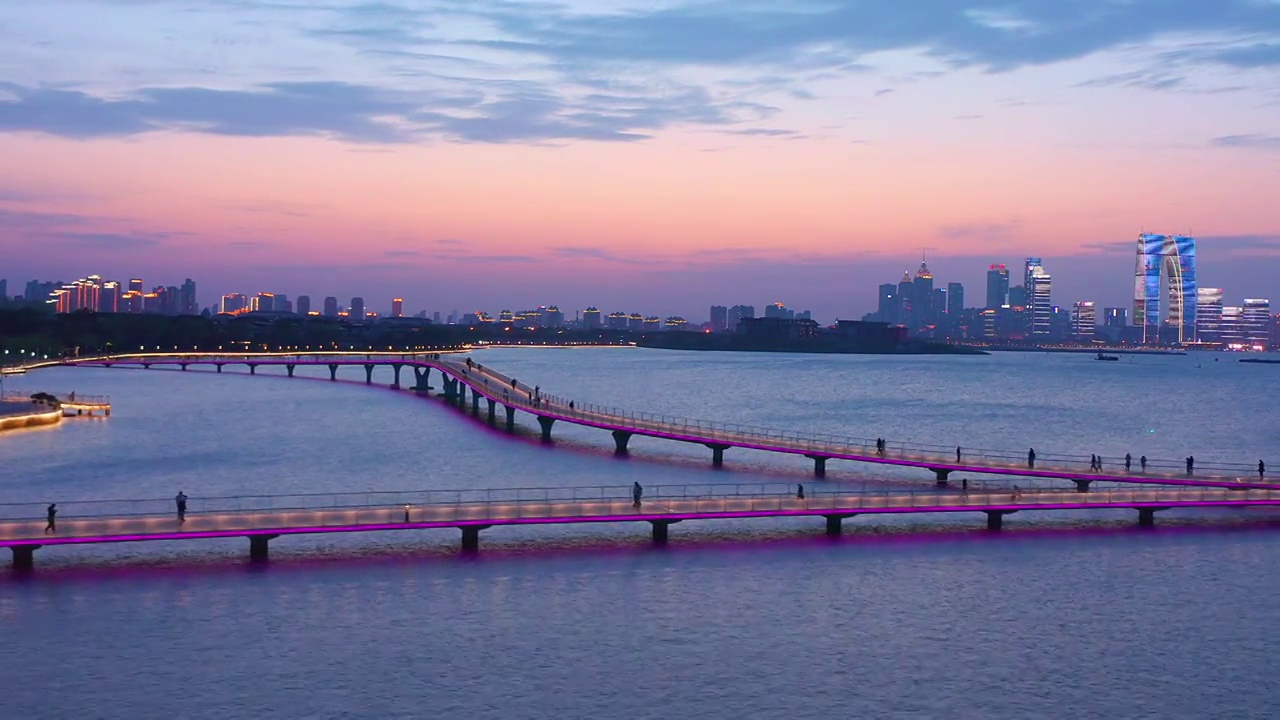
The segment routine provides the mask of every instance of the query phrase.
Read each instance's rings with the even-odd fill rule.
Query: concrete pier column
[[[615,443],[615,455],[628,455],[628,444],[631,437],[632,433],[620,430],[611,431]]]
[[[1155,512],[1167,509],[1162,507],[1151,507],[1149,508],[1138,508],[1139,516],[1139,527],[1154,527]]]
[[[256,375],[256,369],[257,365],[249,362],[248,367],[251,375]]]
[[[1002,523],[1004,515],[1010,514],[1015,511],[995,510],[993,511],[985,511],[987,516],[987,526],[988,530],[997,531],[1002,529]]]
[[[552,440],[551,430],[556,418],[554,418],[543,416],[538,416],[537,418],[541,427],[542,435],[542,441],[549,444]]]
[[[714,467],[718,468],[723,467],[723,457],[724,451],[730,446],[717,444],[707,444],[707,447],[711,449],[713,453],[712,463]]]
[[[287,373],[290,378],[294,377],[294,374],[296,369],[296,365],[292,364],[288,364],[286,367]]]
[[[372,375],[376,365],[370,364],[365,364],[364,367],[366,374],[366,384],[371,386],[372,382]]]
[[[842,521],[847,518],[853,517],[855,514],[833,514],[824,516],[826,520],[826,534],[831,537],[842,535]]]
[[[482,396],[479,391],[472,388],[472,413],[477,416],[479,415],[480,407],[480,403]]]
[[[21,545],[11,546],[11,550],[13,555],[13,569],[20,571],[25,571],[33,569],[34,565],[34,560],[33,555],[35,550],[41,547],[41,545],[32,544],[30,545]]]
[[[479,548],[479,535],[481,530],[491,527],[487,525],[469,525],[467,526],[461,526],[462,536],[461,549],[465,552],[476,552]]]
[[[814,476],[818,478],[825,478],[826,474],[826,463],[829,458],[822,456],[809,455],[808,457],[814,461]]]
[[[188,367],[188,363],[180,363],[180,369],[183,371],[187,371]]]
[[[149,363],[143,363],[144,370],[145,369],[149,369],[151,366],[151,364]]]
[[[250,544],[250,560],[257,562],[262,562],[267,560],[269,556],[269,552],[268,545],[270,540],[279,536],[277,535],[255,535],[249,536]]]
[[[515,426],[515,420],[516,408],[512,406],[504,406],[506,417],[506,428],[508,432],[514,432]]]
[[[218,373],[222,373],[223,371],[223,367],[224,363],[215,363],[216,371]]]
[[[400,377],[403,364],[396,363],[392,365],[394,373],[394,379],[391,388],[394,389],[400,389]]]
[[[935,474],[937,486],[946,486],[949,480],[949,476],[952,471],[951,469],[930,468]]]
[[[488,421],[490,425],[496,424],[496,409],[497,403],[494,399],[486,398],[488,409]]]
[[[1076,479],[1075,481],[1076,487],[1078,492],[1083,493],[1088,493],[1092,482],[1092,480]]]
[[[446,401],[452,401],[454,394],[456,391],[456,381],[451,378],[450,376],[442,374],[442,388],[443,396]]]
[[[328,368],[329,368],[331,376],[331,381],[336,381],[336,373],[339,366],[336,364],[329,364]]]
[[[668,541],[669,527],[671,525],[680,522],[680,520],[650,520],[652,527],[652,538],[655,544],[664,544]]]

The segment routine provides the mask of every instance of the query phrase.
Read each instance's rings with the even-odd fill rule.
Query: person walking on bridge
[[[1030,448],[1027,456],[1028,468],[1034,469],[1035,465],[1036,454],[1034,448]]]
[[[633,483],[632,493],[633,499],[633,506],[637,508],[641,507],[641,500],[643,493],[643,487],[637,482]]]
[[[1132,457],[1130,453],[1126,453],[1124,460],[1124,468],[1126,473],[1129,473],[1131,471]]]
[[[1259,460],[1257,468],[1258,474],[1260,481],[1264,479],[1265,473],[1265,464],[1263,460]]]
[[[187,502],[188,498],[182,490],[175,496],[175,501],[177,512],[177,518],[180,523],[185,523],[185,517],[187,509]]]
[[[1140,465],[1142,473],[1146,473],[1147,469],[1147,465],[1148,461],[1146,456],[1144,455],[1140,457]]]
[[[1186,458],[1186,474],[1189,476],[1193,475],[1194,469],[1194,456],[1190,455]]]
[[[797,494],[796,495],[796,499],[801,500],[805,500],[805,493],[803,484],[798,484]]]
[[[961,463],[961,447],[957,445],[955,455],[956,459],[956,463]]]
[[[44,532],[47,534],[52,533],[56,533],[56,516],[57,512],[56,503],[51,503],[47,509],[47,524]]]

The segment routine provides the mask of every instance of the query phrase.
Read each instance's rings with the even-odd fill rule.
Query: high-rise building
[[[946,313],[950,316],[953,321],[958,322],[964,308],[964,288],[962,284],[957,282],[950,282],[947,287],[947,298]]]
[[[391,317],[403,317],[403,298],[395,298],[392,300]]]
[[[645,332],[655,332],[663,329],[663,324],[661,318],[657,316],[645,316],[643,327]]]
[[[542,314],[542,324],[544,327],[557,328],[563,327],[565,323],[563,313],[556,305],[546,307]]]
[[[730,332],[738,332],[739,323],[744,319],[753,319],[755,316],[755,307],[748,305],[735,305],[728,310],[728,328]]]
[[[363,297],[352,297],[348,315],[349,319],[356,321],[363,321],[365,318],[365,307]]]
[[[296,312],[300,315],[309,315],[311,308],[311,300],[309,295],[300,295],[296,301]]]
[[[710,308],[710,328],[712,332],[720,333],[728,331],[728,309],[726,306],[712,305]]]
[[[1224,290],[1220,288],[1211,288],[1197,287],[1196,336],[1198,340],[1206,342],[1216,342],[1220,340]]]
[[[611,312],[607,319],[607,328],[615,330],[627,330],[628,316],[625,312]]]
[[[1181,343],[1195,340],[1197,292],[1195,239],[1188,236],[1149,234],[1144,233],[1138,237],[1135,275],[1134,326],[1142,328],[1142,342],[1147,343],[1160,342],[1162,326],[1170,328],[1169,339]],[[1162,298],[1162,285],[1167,286],[1167,298]]]
[[[602,312],[594,306],[589,306],[583,313],[583,324],[586,329],[591,330],[598,329],[603,326]]]
[[[894,324],[899,323],[898,311],[899,307],[897,292],[897,286],[891,283],[887,283],[879,285],[878,292],[877,320]]]
[[[787,308],[779,301],[765,307],[765,317],[769,318],[794,319],[794,312]]]
[[[627,320],[627,329],[633,331],[643,331],[644,327],[644,317],[641,313],[634,313],[629,314]]]
[[[197,295],[197,290],[195,281],[190,278],[186,278],[179,292],[179,306],[178,310],[179,314],[188,315],[198,315],[200,311]]]
[[[267,292],[259,292],[256,296],[250,299],[250,311],[271,312],[276,311],[275,302],[275,294]]]
[[[904,274],[898,285],[898,309],[899,322],[907,326],[909,332],[914,330],[915,312],[914,284],[909,272],[904,269]]]
[[[1027,305],[1029,312],[1029,336],[1033,339],[1045,339],[1052,335],[1051,317],[1053,306],[1051,300],[1051,276],[1044,268],[1041,258],[1026,258],[1024,285],[1028,301]]]
[[[220,307],[220,312],[227,314],[240,312],[246,309],[248,305],[248,300],[243,294],[237,293],[233,293],[222,296]]]
[[[4,305],[8,303],[9,300],[7,284],[7,279],[0,278],[0,305]]]
[[[1244,299],[1241,318],[1243,340],[1248,344],[1266,349],[1270,342],[1272,317],[1270,311],[1270,299]]]
[[[129,292],[143,293],[143,280],[138,278],[134,278],[129,281]]]
[[[1073,304],[1071,320],[1071,328],[1073,336],[1083,339],[1092,339],[1096,332],[1097,327],[1096,316],[1096,303],[1091,301],[1078,301]]]
[[[1244,343],[1244,328],[1242,307],[1237,306],[1223,306],[1221,320],[1219,324],[1219,342],[1229,345],[1238,345]]]
[[[335,318],[339,316],[339,311],[337,299],[333,296],[328,296],[324,299],[323,310],[323,316]]]
[[[1104,317],[1103,326],[1109,328],[1123,328],[1128,326],[1128,310],[1125,308],[1115,308],[1113,307],[1104,309]]]
[[[1009,304],[1009,272],[1004,264],[991,264],[987,273],[987,288],[986,309],[996,309]]]
[[[918,328],[934,322],[933,291],[933,276],[923,260],[914,276],[912,293],[913,301],[913,327]]]
[[[119,281],[107,281],[103,283],[99,303],[99,312],[108,313],[115,313],[119,312],[119,304],[121,293]]]

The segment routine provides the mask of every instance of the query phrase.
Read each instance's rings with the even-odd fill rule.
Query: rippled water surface
[[[983,531],[982,515],[848,520],[846,537],[829,542],[816,519],[681,523],[665,549],[651,547],[645,527],[496,528],[485,532],[476,558],[457,555],[457,531],[283,538],[272,543],[272,562],[252,567],[243,539],[41,549],[30,577],[0,573],[0,718],[181,718],[992,717],[1271,717],[1280,698],[1274,619],[1280,617],[1277,514],[1265,511],[1163,513],[1154,532],[1133,528],[1133,512],[1097,511],[1083,515],[1018,513],[998,536]],[[201,496],[453,488],[813,482],[807,460],[734,449],[714,472],[705,448],[634,437],[630,459],[614,459],[608,433],[557,424],[555,446],[543,446],[526,416],[516,437],[486,427],[437,402],[387,390],[391,371],[379,370],[370,389],[357,368],[339,371],[346,382],[224,373],[80,368],[46,370],[6,380],[6,390],[109,393],[115,409],[110,420],[71,419],[57,427],[0,434],[0,503],[170,497],[183,488],[198,513]],[[476,358],[549,393],[666,414],[921,443],[1036,450],[1250,462],[1280,453],[1273,408],[1280,372],[1205,355],[1093,361],[1087,356],[1014,354],[969,358],[902,358],[668,353],[642,350],[487,350]],[[920,474],[832,462],[827,482],[930,490]]]

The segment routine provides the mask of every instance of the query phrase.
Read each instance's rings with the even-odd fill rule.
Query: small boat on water
[[[1108,355],[1103,352],[1098,352],[1095,360],[1104,361],[1118,361],[1120,358],[1116,355]]]

